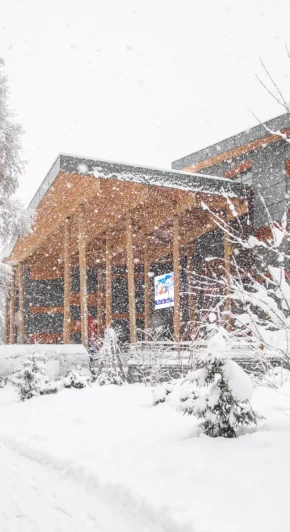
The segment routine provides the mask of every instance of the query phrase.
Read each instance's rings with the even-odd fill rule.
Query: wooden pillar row
[[[102,333],[103,326],[102,313],[103,312],[102,307],[102,280],[103,278],[101,269],[98,270],[97,285],[97,333],[98,337],[101,337]]]
[[[106,235],[106,328],[110,328],[112,324],[112,263],[111,265],[112,260],[111,241],[111,235],[109,230]]]
[[[4,341],[5,345],[9,344],[10,334],[9,336],[10,314],[10,305],[8,297],[6,297],[5,308],[5,314],[4,333]]]
[[[174,283],[174,314],[173,318],[174,332],[174,341],[179,343],[180,339],[180,261],[179,238],[179,219],[176,214],[173,219],[173,261]]]
[[[192,251],[190,251],[190,252],[187,256],[187,267],[188,283],[189,293],[188,297],[189,313],[189,321],[191,322],[195,322],[196,320],[196,296],[194,290],[193,276],[193,272],[194,272]]]
[[[19,263],[18,268],[18,282],[19,304],[19,319],[18,334],[19,342],[20,344],[24,344],[26,343],[25,334],[25,319],[24,296],[24,267],[23,263]]]
[[[10,344],[14,344],[15,342],[15,311],[16,301],[15,280],[15,269],[13,268],[11,277],[10,294],[10,309],[9,313],[10,319],[10,325],[9,327],[10,331],[9,336],[10,336],[9,340]]]
[[[151,290],[150,283],[150,261],[148,257],[148,252],[146,249],[144,260],[144,327],[146,332],[150,329],[151,321],[151,309],[150,300]]]
[[[137,338],[136,327],[136,313],[135,290],[134,267],[133,243],[132,224],[132,220],[130,212],[126,218],[126,237],[127,259],[128,281],[129,310],[130,339],[130,343],[132,344],[136,343]]]
[[[88,318],[87,295],[87,272],[86,249],[85,226],[85,207],[82,203],[79,207],[79,255],[80,277],[80,296],[81,318],[81,332],[82,342],[85,347],[88,348]]]
[[[65,219],[64,236],[64,310],[63,333],[63,340],[64,344],[70,344],[70,324],[71,320],[70,305],[71,281],[71,254],[70,250],[71,230],[71,218],[69,217]]]

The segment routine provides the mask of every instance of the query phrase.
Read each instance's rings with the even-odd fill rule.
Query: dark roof
[[[228,179],[212,176],[206,176],[194,173],[160,169],[113,162],[90,158],[60,154],[40,186],[35,195],[30,203],[29,208],[36,209],[39,203],[53,183],[59,172],[71,173],[89,175],[106,179],[115,179],[129,182],[173,188],[195,192],[202,192],[213,193],[219,195],[229,194],[233,196],[242,197],[246,197],[245,187],[241,184],[232,182]]]
[[[290,113],[286,113],[261,124],[260,124],[217,143],[172,162],[172,168],[178,170],[191,166],[225,152],[249,143],[262,137],[268,136],[271,133],[268,133],[266,128],[276,131],[283,129],[290,126]]]

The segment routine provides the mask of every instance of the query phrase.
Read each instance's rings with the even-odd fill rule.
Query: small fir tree
[[[48,379],[45,368],[46,357],[36,352],[31,355],[28,355],[24,360],[21,368],[14,376],[12,380],[12,384],[19,388],[20,401],[24,401],[33,397],[46,393],[46,390]]]
[[[185,381],[189,386],[185,387],[180,397],[181,403],[180,410],[185,414],[193,415],[202,420],[200,427],[205,434],[212,437],[225,437],[229,438],[236,437],[238,428],[255,424],[261,417],[254,411],[249,402],[252,396],[252,387],[250,379],[237,363],[226,357],[228,334],[224,328],[211,324],[210,336],[205,354],[200,359],[201,367],[189,374]]]
[[[128,380],[127,379],[117,335],[113,328],[109,328],[105,330],[104,337],[96,346],[96,352],[94,358],[96,366],[94,372],[94,380],[100,385],[112,384],[121,385]]]

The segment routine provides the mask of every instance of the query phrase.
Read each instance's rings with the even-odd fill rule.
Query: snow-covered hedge
[[[0,345],[0,377],[6,377],[10,376],[20,369],[24,358],[33,354],[37,350],[38,353],[46,357],[46,371],[48,375],[49,381],[54,381],[66,376],[75,369],[83,374],[90,375],[89,362],[89,356],[87,351],[84,346],[80,344],[56,345],[43,344],[19,345]]]

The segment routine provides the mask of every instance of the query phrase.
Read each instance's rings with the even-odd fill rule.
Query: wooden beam
[[[70,303],[71,281],[71,256],[70,249],[71,227],[71,218],[67,217],[65,222],[64,233],[64,310],[63,333],[63,340],[64,344],[70,344]]]
[[[23,263],[19,263],[18,266],[18,280],[19,302],[19,318],[18,335],[20,344],[24,344],[26,343],[25,334],[25,319],[24,296],[24,267]]]
[[[107,231],[106,236],[106,328],[110,328],[112,323],[112,267],[111,263],[112,259],[111,242],[111,236],[109,231]]]
[[[196,320],[196,299],[194,289],[193,274],[194,270],[193,265],[193,261],[192,250],[187,256],[187,272],[188,278],[189,294],[188,298],[189,310],[189,321],[191,322],[195,322]]]
[[[15,282],[15,269],[13,268],[11,277],[10,292],[10,339],[9,337],[10,344],[14,344],[15,342],[15,311],[16,303]]]
[[[112,319],[115,320],[129,320],[129,313],[116,313],[112,314]],[[136,313],[136,318],[139,319],[144,319],[144,313]]]
[[[10,313],[9,302],[8,297],[6,297],[5,306],[5,315],[4,334],[4,341],[5,345],[9,344],[9,340],[10,336],[9,337]]]
[[[128,281],[129,312],[130,338],[130,343],[132,344],[136,343],[137,338],[136,329],[136,313],[135,290],[134,265],[133,244],[132,218],[129,212],[126,217],[126,241],[127,259]]]
[[[150,294],[151,290],[150,275],[149,277],[150,271],[150,262],[148,254],[148,250],[146,249],[145,253],[144,262],[144,326],[145,332],[149,330],[150,329],[151,321],[150,317],[151,319],[150,313],[151,315]]]
[[[174,341],[179,343],[180,339],[180,271],[179,248],[179,220],[178,216],[174,216],[173,221],[173,231],[172,238],[173,242],[172,246],[173,250],[173,261],[174,283],[174,314],[173,318],[174,332]]]
[[[232,159],[241,155],[249,152],[258,148],[262,148],[269,144],[283,140],[282,135],[272,135],[270,134],[246,144],[218,154],[208,159],[201,161],[194,165],[189,166],[183,169],[183,171],[196,173],[202,170],[211,166],[214,166],[226,160]],[[290,134],[290,128],[285,128],[280,131],[289,138]]]
[[[98,271],[97,284],[97,333],[98,337],[101,337],[103,331],[103,327],[102,310],[103,312],[102,305],[102,282],[103,278],[102,271],[99,267]]]
[[[85,228],[85,207],[83,203],[79,207],[79,256],[80,278],[80,295],[81,317],[81,332],[82,342],[85,347],[88,348],[88,318],[87,295],[87,283],[86,260],[86,251]]]
[[[231,253],[230,238],[228,233],[224,231],[224,248],[225,270],[225,279],[226,283],[225,296],[226,294],[225,303],[225,310],[226,314],[225,321],[226,328],[229,332],[231,329],[231,318],[230,313],[231,313],[230,282],[230,265]]]
[[[64,313],[64,307],[40,306],[33,306],[35,307],[30,307],[30,310],[29,310],[31,314],[49,314]]]

